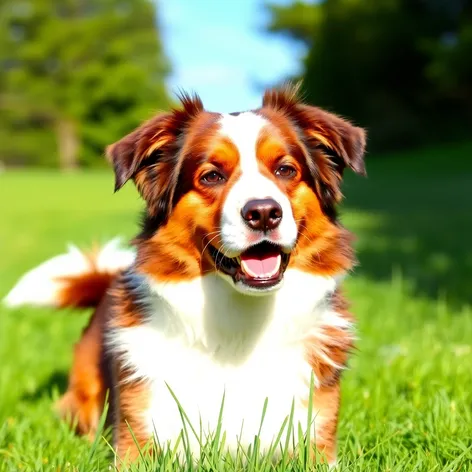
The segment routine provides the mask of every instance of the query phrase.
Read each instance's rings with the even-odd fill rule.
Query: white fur
[[[316,276],[290,269],[285,273],[285,282],[280,290],[264,297],[252,297],[241,294],[219,277],[210,274],[194,281],[168,284],[151,282],[142,277],[143,300],[149,308],[147,322],[138,327],[120,328],[108,334],[111,347],[134,372],[133,378],[144,378],[148,381],[152,396],[150,409],[144,413],[150,435],[155,431],[161,444],[170,441],[173,445],[182,429],[182,423],[178,408],[166,385],[172,389],[197,432],[203,427],[203,442],[207,433],[215,430],[222,398],[225,392],[223,428],[226,433],[226,443],[230,450],[236,451],[239,441],[246,446],[251,443],[259,430],[264,402],[268,396],[268,406],[260,437],[262,449],[268,449],[295,401],[294,427],[301,423],[304,430],[307,422],[307,411],[300,401],[308,397],[311,370],[304,357],[302,338],[307,334],[322,334],[324,326],[334,326],[349,329],[349,324],[329,307],[329,296],[336,288],[336,278]],[[193,453],[198,456],[199,451],[197,439],[190,433]]]
[[[63,277],[76,276],[90,272],[92,269],[89,258],[74,245],[69,245],[66,253],[51,258],[25,274],[5,297],[3,303],[9,307],[16,307],[24,305],[43,306],[56,306],[59,302],[58,296],[65,283],[59,279]],[[102,247],[96,259],[96,264],[99,271],[112,273],[130,266],[135,258],[133,250],[119,248],[119,239],[115,238]]]
[[[260,171],[256,153],[256,145],[262,129],[270,124],[262,117],[251,112],[246,112],[236,116],[228,115],[222,115],[220,122],[220,132],[231,140],[239,151],[239,160],[241,175],[228,193],[223,207],[221,223],[221,236],[226,254],[230,257],[238,255],[250,245],[265,240],[272,241],[290,250],[295,243],[297,235],[297,228],[289,200],[273,181],[264,176]],[[241,209],[251,199],[272,198],[282,206],[283,216],[279,227],[266,236],[262,235],[249,229],[245,224],[241,215]]]

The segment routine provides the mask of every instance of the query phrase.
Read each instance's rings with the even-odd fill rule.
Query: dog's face
[[[107,150],[115,169],[117,190],[131,177],[148,205],[143,231],[139,239],[142,247],[138,262],[162,278],[191,278],[215,271],[240,291],[255,294],[271,292],[281,286],[286,268],[290,265],[301,270],[330,275],[348,268],[351,260],[344,233],[336,221],[335,207],[341,198],[340,185],[344,168],[349,167],[359,173],[364,173],[363,157],[365,144],[365,132],[334,115],[298,102],[294,89],[266,91],[261,109],[243,113],[221,114],[205,111],[199,98],[182,97],[183,109],[156,116]]]

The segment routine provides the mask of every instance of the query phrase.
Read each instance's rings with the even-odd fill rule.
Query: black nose
[[[274,199],[256,199],[255,200],[251,200],[245,204],[241,211],[241,214],[246,224],[252,229],[260,231],[264,231],[272,230],[278,227],[282,219],[282,208]]]

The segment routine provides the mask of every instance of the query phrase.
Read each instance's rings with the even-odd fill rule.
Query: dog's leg
[[[142,455],[146,455],[152,453],[153,449],[152,445],[152,429],[146,422],[144,412],[149,404],[150,394],[148,384],[143,380],[128,379],[130,373],[117,364],[114,371],[115,381],[114,439],[114,444],[116,455],[116,465],[120,467],[134,461]]]
[[[330,466],[336,465],[337,445],[337,432],[338,414],[340,402],[340,395],[339,380],[334,384],[320,387],[314,391],[313,408],[315,419],[315,440],[316,448]]]
[[[68,390],[57,403],[56,407],[61,417],[72,422],[76,422],[76,429],[79,434],[88,436],[92,440],[95,438],[101,414],[103,410],[105,397],[105,388],[99,365],[100,361],[100,355],[95,353],[89,342],[84,338],[75,346],[74,360],[69,382]]]
[[[354,344],[353,317],[347,310],[347,303],[338,291],[333,297],[333,310],[325,314],[325,324],[321,327],[320,332],[307,336],[307,357],[318,383],[313,396],[313,410],[315,417],[315,440],[317,450],[323,455],[330,466],[336,465],[338,416],[340,403],[340,384],[342,370],[346,365]]]
[[[95,437],[104,405],[106,393],[106,384],[101,364],[102,340],[101,319],[104,314],[104,307],[100,306],[93,315],[89,324],[85,329],[80,340],[75,346],[73,364],[70,374],[68,389],[55,406],[61,417],[71,422],[76,422],[76,432],[93,440]]]

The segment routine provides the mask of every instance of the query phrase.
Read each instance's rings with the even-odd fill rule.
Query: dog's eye
[[[216,171],[210,171],[202,176],[201,179],[202,182],[208,185],[214,185],[225,181],[225,180],[224,176],[220,173]]]
[[[293,177],[296,173],[296,171],[292,166],[286,165],[281,165],[276,169],[275,173],[278,177],[285,178],[289,178]]]

